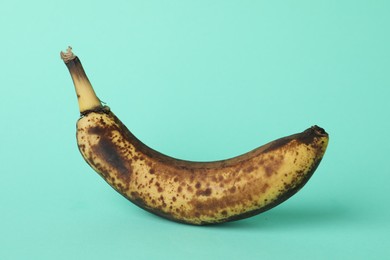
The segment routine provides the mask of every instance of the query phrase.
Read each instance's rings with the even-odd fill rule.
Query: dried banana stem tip
[[[70,46],[69,46],[66,51],[66,52],[61,51],[60,54],[62,60],[66,63],[72,60],[76,57],[73,53],[72,51],[72,47]]]
[[[68,47],[66,51],[60,53],[61,58],[64,62],[69,70],[74,84],[78,101],[80,112],[83,115],[89,111],[93,111],[101,109],[102,105],[93,88],[89,80],[79,59],[73,53],[71,47]]]

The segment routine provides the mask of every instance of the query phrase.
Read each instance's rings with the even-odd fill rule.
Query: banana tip
[[[66,51],[66,52],[61,51],[60,54],[61,59],[66,63],[72,60],[76,57],[73,53],[72,51],[72,47],[70,46],[69,46]]]
[[[322,128],[316,125],[315,125],[311,127],[310,130],[311,131],[315,134],[319,136],[328,136],[328,133]]]

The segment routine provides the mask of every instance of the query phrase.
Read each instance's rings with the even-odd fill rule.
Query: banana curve
[[[111,186],[126,198],[143,209],[162,217],[178,222],[196,225],[206,225],[242,219],[261,213],[281,203],[292,196],[306,184],[318,166],[325,152],[329,140],[328,135],[321,127],[314,126],[300,133],[278,139],[242,155],[230,159],[211,162],[198,162],[182,160],[170,157],[150,148],[135,137],[107,106],[103,106],[97,97],[87,77],[79,60],[68,48],[68,53],[61,53],[62,58],[70,71],[77,94],[81,117],[77,123],[77,141],[79,150],[87,163]]]
[[[133,135],[106,106],[101,112],[92,112],[79,119],[77,126],[77,138],[80,151],[85,159],[107,182],[111,186],[130,201],[144,209],[157,215],[179,222],[198,225],[212,224],[240,219],[255,215],[276,206],[296,193],[309,179],[318,165],[325,151],[328,140],[327,134],[321,129],[317,127],[313,127],[301,133],[279,139],[245,154],[231,159],[212,162],[195,162],[176,159],[157,152],[144,144]]]

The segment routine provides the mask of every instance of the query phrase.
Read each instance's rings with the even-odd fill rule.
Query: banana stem
[[[72,78],[76,92],[78,100],[79,108],[81,114],[84,114],[89,111],[99,110],[103,107],[92,86],[88,78],[78,57],[73,54],[71,47],[68,47],[67,51],[60,53],[62,59],[68,68]]]

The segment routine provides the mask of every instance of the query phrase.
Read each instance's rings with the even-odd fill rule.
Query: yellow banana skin
[[[86,161],[105,181],[126,198],[143,209],[165,218],[178,222],[196,225],[216,224],[246,218],[263,212],[281,203],[293,195],[305,185],[318,166],[325,152],[328,142],[328,134],[320,127],[314,126],[300,133],[278,139],[240,156],[225,160],[210,162],[197,162],[175,159],[150,148],[135,137],[108,107],[96,103],[82,110],[80,100],[86,100],[85,96],[79,97],[80,111],[82,115],[77,124],[77,141],[80,152]],[[78,88],[91,88],[78,58],[74,56],[71,60],[64,60],[69,69],[76,87],[76,92],[81,93]]]

